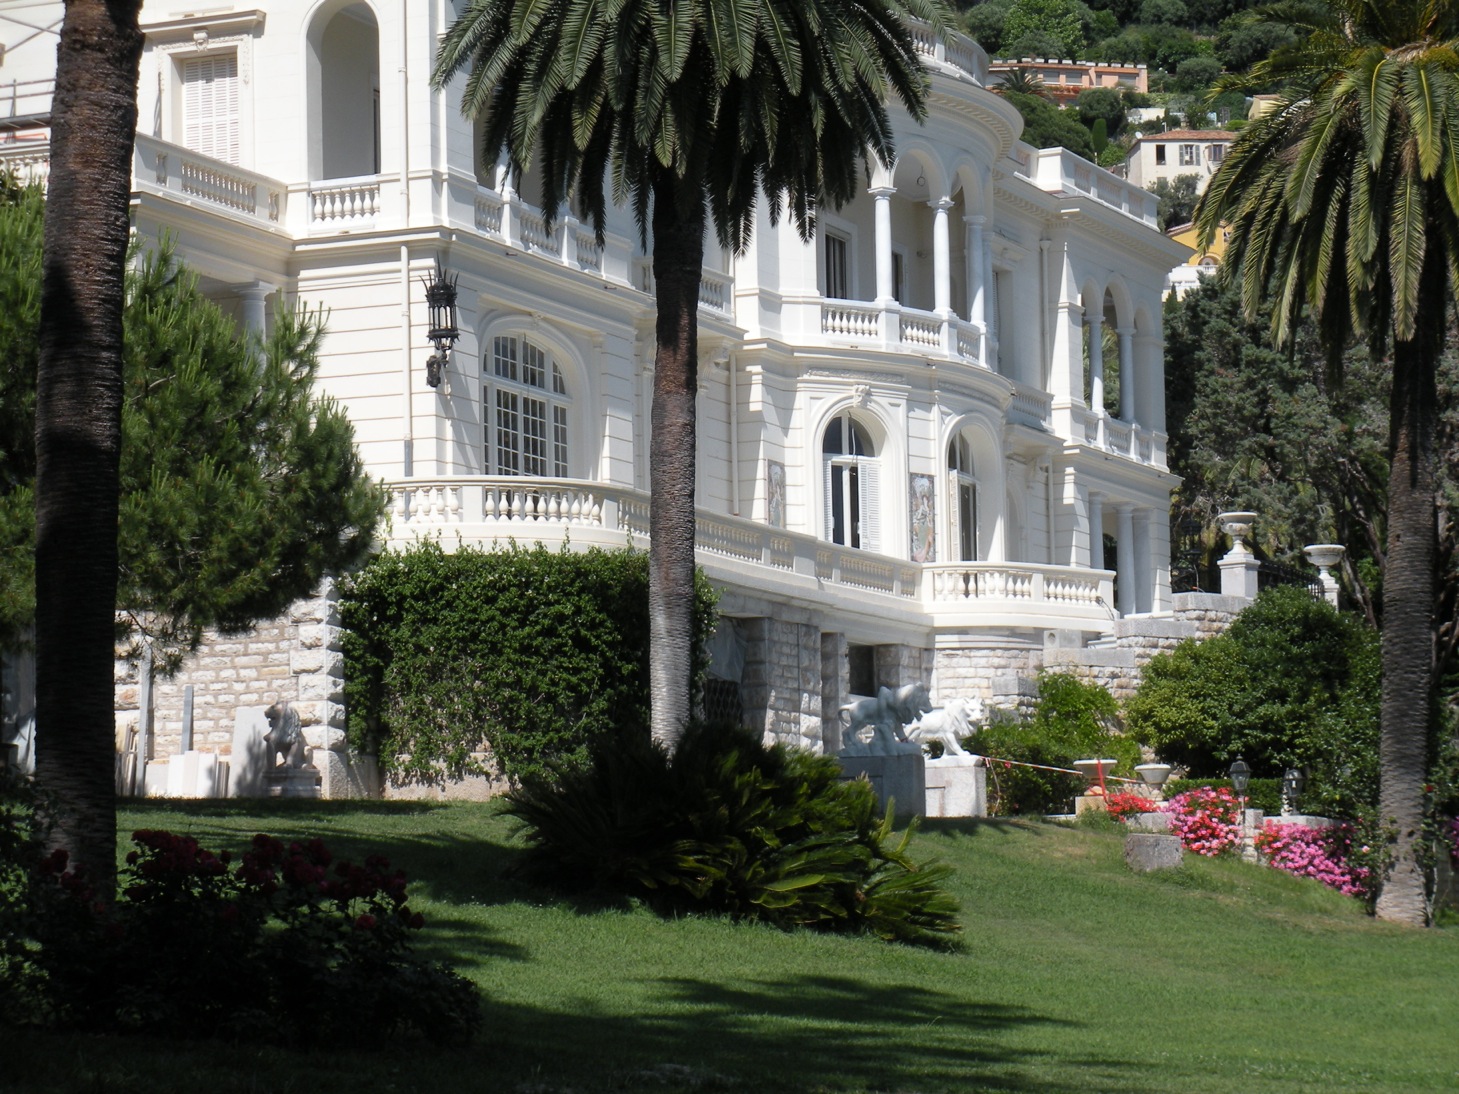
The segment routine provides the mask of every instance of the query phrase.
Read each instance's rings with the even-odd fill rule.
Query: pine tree
[[[283,611],[291,601],[309,593],[324,575],[352,565],[367,552],[383,512],[383,493],[366,475],[354,447],[352,428],[341,409],[313,392],[323,328],[320,314],[281,309],[265,341],[241,333],[232,319],[201,293],[196,280],[165,247],[132,263],[127,277],[117,602],[134,642],[147,641],[165,664],[195,648],[206,626],[233,633]],[[0,358],[8,362],[0,392],[0,642],[12,645],[34,619],[34,421],[42,202],[39,190],[9,191],[0,195]]]

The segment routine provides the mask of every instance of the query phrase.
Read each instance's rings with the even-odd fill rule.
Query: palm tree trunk
[[[675,179],[665,172],[655,181],[653,201],[653,263],[657,311],[650,449],[651,530],[649,579],[651,718],[653,738],[671,747],[677,743],[691,714],[693,643],[697,357],[697,314],[703,257],[704,213],[701,194],[683,196]]]
[[[1434,688],[1437,515],[1435,448],[1437,421],[1436,373],[1446,321],[1445,270],[1433,257],[1440,248],[1430,247],[1421,282],[1420,327],[1412,341],[1395,343],[1390,418],[1391,457],[1388,502],[1388,540],[1381,595],[1383,619],[1379,821],[1390,828],[1393,860],[1377,901],[1376,914],[1381,919],[1421,926],[1428,921],[1425,877],[1418,860],[1424,813],[1424,785],[1427,774]]]
[[[52,798],[56,828],[52,840],[87,871],[100,898],[111,899],[115,882],[114,705],[113,682],[117,572],[118,475],[121,437],[123,277],[129,232],[130,171],[137,116],[136,97],[142,38],[138,23],[141,0],[67,0],[61,35],[52,118],[52,146],[45,224],[36,420],[37,480],[36,571],[37,779]]]

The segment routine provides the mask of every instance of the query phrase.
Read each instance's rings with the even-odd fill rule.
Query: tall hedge
[[[496,771],[513,778],[547,773],[551,765],[585,761],[589,742],[616,727],[649,724],[647,557],[627,550],[574,552],[512,546],[488,551],[465,547],[449,555],[432,542],[401,552],[385,552],[340,584],[348,730],[352,747],[377,755],[383,771],[398,781],[436,783],[447,777],[489,773],[477,756],[489,750]],[[715,595],[701,574],[695,599],[699,677],[704,667],[704,642],[713,626]]]
[[[1200,642],[1189,641],[1150,661],[1136,694],[1126,703],[1126,725],[1139,740],[1153,747],[1162,760],[1187,767],[1194,777],[1223,776],[1233,759],[1242,756],[1258,777],[1278,778],[1292,765],[1307,770],[1306,807],[1332,815],[1353,816],[1376,801],[1380,671],[1378,635],[1353,616],[1343,615],[1302,588],[1284,587],[1263,592],[1222,635]]]

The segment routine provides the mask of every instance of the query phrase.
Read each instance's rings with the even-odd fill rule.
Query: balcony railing
[[[912,35],[918,53],[938,65],[946,65],[967,75],[981,85],[987,84],[988,58],[982,47],[973,39],[961,34],[953,35],[947,43],[940,41],[929,25],[915,20],[907,20],[907,25]]]
[[[698,559],[716,580],[792,595],[817,595],[826,588],[860,610],[872,610],[864,595],[877,593],[888,610],[936,625],[940,616],[965,623],[968,612],[990,612],[1034,626],[1060,623],[1102,629],[1109,620],[1113,576],[1107,572],[1037,564],[973,562],[926,565],[837,545],[802,533],[773,528],[757,521],[701,511],[695,520]],[[457,476],[390,481],[390,541],[402,545],[422,537],[442,537],[446,542],[489,543],[499,540],[616,547],[630,541],[644,547],[650,533],[648,494],[631,488],[578,480]]]
[[[13,173],[21,184],[36,182],[44,186],[48,179],[50,155],[49,141],[20,139],[0,142],[0,174]]]
[[[200,203],[224,214],[275,230],[282,230],[287,207],[287,187],[279,181],[139,133],[136,139],[133,158],[133,178],[136,189],[161,192],[192,204]]]

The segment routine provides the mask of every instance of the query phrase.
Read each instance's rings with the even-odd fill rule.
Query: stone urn
[[[1233,538],[1233,547],[1237,546],[1250,534],[1258,514],[1250,511],[1234,511],[1221,513],[1218,517],[1222,530]]]

